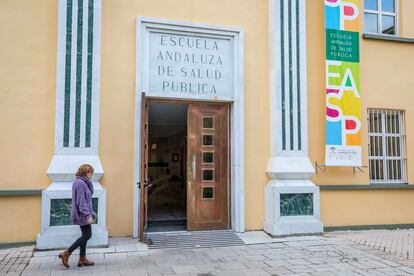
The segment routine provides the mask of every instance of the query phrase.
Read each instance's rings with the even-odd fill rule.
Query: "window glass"
[[[364,7],[365,9],[374,10],[378,10],[378,0],[365,0],[364,3]]]
[[[202,156],[203,163],[208,164],[213,163],[213,157],[214,153],[212,152],[204,152],[203,151]]]
[[[364,32],[367,33],[378,33],[378,16],[375,14],[364,13]]]
[[[213,172],[215,171],[208,169],[204,170],[203,171],[202,176],[202,180],[205,181],[213,181],[214,179],[214,174]]]
[[[394,35],[395,33],[395,18],[394,16],[390,16],[382,15],[382,33],[385,34]]]
[[[394,0],[381,0],[381,10],[384,12],[389,12],[394,13],[395,11],[395,5]]]
[[[214,191],[213,187],[203,187],[202,190],[203,191],[202,194],[202,198],[205,199],[213,199],[214,197]]]
[[[208,129],[212,129],[213,127],[213,118],[211,117],[203,117],[203,128]]]
[[[203,146],[212,146],[213,144],[213,135],[203,135]]]

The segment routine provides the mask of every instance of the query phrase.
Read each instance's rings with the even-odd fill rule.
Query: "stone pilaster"
[[[323,226],[320,220],[320,209],[319,188],[311,182],[310,178],[314,173],[314,169],[308,157],[307,108],[307,81],[306,58],[306,0],[269,0],[270,93],[271,155],[267,169],[267,173],[270,179],[265,189],[265,215],[264,230],[274,236],[283,235],[313,233],[323,232]]]
[[[58,37],[57,70],[55,137],[55,152],[47,173],[52,182],[50,186],[42,192],[41,231],[37,238],[37,248],[42,249],[68,247],[80,234],[79,226],[71,225],[70,211],[71,207],[72,183],[77,168],[81,165],[87,163],[93,166],[95,171],[92,181],[95,189],[93,197],[95,222],[92,226],[93,235],[89,245],[108,245],[108,233],[106,229],[106,191],[99,182],[104,173],[98,154],[99,116],[100,49],[101,15],[101,0],[59,0],[58,9]]]

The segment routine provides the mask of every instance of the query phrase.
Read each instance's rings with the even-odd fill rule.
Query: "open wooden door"
[[[228,206],[229,182],[229,140],[229,104],[214,104],[190,103],[188,107],[188,128],[187,183],[187,230],[229,229],[229,210]]]
[[[140,182],[138,183],[140,191],[139,231],[139,240],[144,242],[144,232],[147,226],[148,200],[148,189],[150,185],[148,175],[148,116],[149,106],[147,102],[145,97],[145,93],[142,93],[141,106],[141,155],[140,162],[141,166],[140,173]]]

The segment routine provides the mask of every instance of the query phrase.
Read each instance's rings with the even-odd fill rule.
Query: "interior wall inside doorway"
[[[148,193],[148,231],[186,230],[186,218],[186,169],[187,135],[187,104],[163,103],[150,103],[149,110],[149,177],[152,185]]]

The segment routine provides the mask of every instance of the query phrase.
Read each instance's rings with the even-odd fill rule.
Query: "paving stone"
[[[215,271],[222,270],[220,266],[221,265],[197,265],[197,270],[198,268],[199,273],[207,274],[213,272],[211,271]]]
[[[313,269],[311,267],[302,265],[296,265],[292,266],[286,267],[290,270],[296,273],[309,272],[313,272]]]
[[[338,275],[333,272],[319,272],[319,271],[316,273],[311,273],[311,275],[320,276],[335,276]]]
[[[245,270],[241,271],[242,275],[250,276],[251,274],[251,276],[256,275],[260,276],[262,275],[264,276],[271,275],[270,273],[262,269],[247,269],[249,270]]]
[[[279,267],[286,266],[284,267],[290,266],[290,263],[286,262],[288,261],[282,260],[271,260],[267,261],[264,261],[268,266],[273,267]]]
[[[306,265],[310,264],[310,262],[304,259],[294,259],[290,260],[287,260],[287,262],[293,265]]]
[[[148,272],[144,269],[121,269],[119,272],[121,276],[144,276],[148,275]]]
[[[272,267],[270,268],[265,268],[264,270],[269,273],[273,275],[283,275],[288,274],[293,272],[285,267]]]
[[[192,272],[199,272],[198,268],[196,266],[192,265],[174,265],[173,264],[172,269],[175,273]]]
[[[241,270],[246,269],[246,266],[241,263],[237,262],[228,262],[223,264],[222,263],[221,268],[224,270]]]
[[[411,274],[414,275],[414,268],[403,266],[398,266],[400,267],[395,267],[398,269]]]
[[[307,258],[306,260],[313,264],[324,264],[328,262],[323,258],[317,257],[316,257],[314,258]]]
[[[283,243],[271,243],[267,245],[269,246],[267,247],[274,248],[278,248],[278,249],[282,248],[286,248],[288,246]]]
[[[248,262],[243,262],[243,264],[248,268],[252,268],[250,269],[257,268],[262,268],[269,267],[269,265],[264,262],[260,261],[246,261]]]
[[[332,271],[336,271],[337,269],[330,265],[324,264],[318,264],[314,265],[309,265],[309,267],[315,271],[320,272]]]
[[[262,255],[249,255],[245,257],[247,260],[252,261],[264,261],[269,260],[269,257]]]

